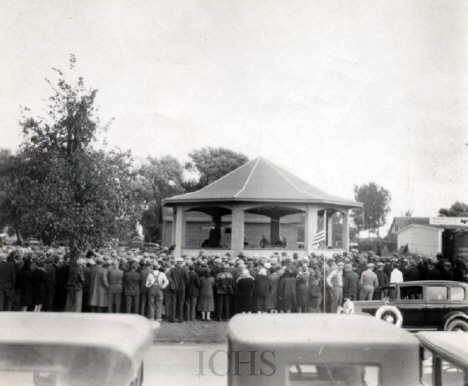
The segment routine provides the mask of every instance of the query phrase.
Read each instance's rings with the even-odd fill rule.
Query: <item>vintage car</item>
[[[423,374],[422,381],[424,385],[439,386],[445,386],[468,385],[468,335],[455,332],[447,332],[425,331],[417,334],[422,347],[422,359],[430,364],[423,367]]]
[[[133,315],[61,313],[3,312],[0,316],[0,385],[20,385],[53,386],[67,385],[74,386],[112,385],[139,386],[143,381],[143,356],[147,347],[152,344],[157,323],[153,324],[141,316]]]
[[[407,331],[364,314],[341,315],[335,314],[241,314],[233,317],[228,326],[228,385],[298,385],[322,386],[329,385],[374,386],[418,385],[421,377],[420,354],[420,345],[418,339]]]
[[[468,284],[454,281],[411,281],[400,283],[393,283],[380,288],[381,300],[353,301],[354,312],[361,313],[367,313],[376,317],[404,327],[410,330],[440,330],[453,331],[457,330],[468,331]]]

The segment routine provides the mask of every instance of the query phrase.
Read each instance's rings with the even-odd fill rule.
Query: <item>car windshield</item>
[[[465,385],[465,373],[463,369],[451,363],[446,361],[441,361],[441,384],[443,385],[452,386]],[[432,353],[428,350],[424,349],[423,359],[422,366],[422,380],[424,385],[431,386],[436,386],[436,383],[433,382],[433,373],[434,371]]]
[[[400,300],[422,300],[423,298],[423,287],[421,286],[401,286],[400,289]]]

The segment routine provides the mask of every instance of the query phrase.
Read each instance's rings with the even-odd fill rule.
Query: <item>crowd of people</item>
[[[418,280],[446,280],[465,281],[466,268],[462,259],[458,258],[452,263],[439,254],[434,261],[421,256],[409,257],[395,255],[382,257],[370,252],[360,253],[356,250],[326,258],[323,254],[315,253],[302,257],[295,253],[289,255],[287,251],[276,252],[270,256],[214,255],[202,250],[195,256],[174,257],[168,247],[145,250],[125,248],[91,250],[81,254],[76,261],[70,263],[70,254],[66,248],[22,247],[5,246],[0,252],[0,310],[17,311],[46,311],[130,313],[141,314],[152,320],[175,322],[202,320],[228,321],[235,313],[320,312],[336,312],[346,300],[368,300],[381,298],[380,287],[389,283]]]

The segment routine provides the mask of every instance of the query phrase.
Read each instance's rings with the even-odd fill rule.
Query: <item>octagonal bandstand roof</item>
[[[167,206],[173,206],[178,204],[193,203],[234,202],[261,202],[284,203],[306,203],[327,204],[351,208],[362,207],[362,203],[352,200],[343,199],[329,194],[317,188],[281,167],[264,158],[260,157],[250,161],[214,182],[197,191],[176,196],[166,199],[164,203]]]

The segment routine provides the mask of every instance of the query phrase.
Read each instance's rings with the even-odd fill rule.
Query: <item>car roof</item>
[[[280,345],[320,345],[328,346],[339,345],[375,347],[382,346],[389,347],[393,349],[410,344],[417,344],[417,340],[406,331],[386,322],[379,320],[368,315],[354,314],[350,315],[328,314],[241,314],[232,318],[228,326],[229,337],[233,340],[250,345],[264,345],[272,347]]]
[[[398,285],[402,286],[409,285],[456,285],[467,287],[468,287],[468,284],[466,283],[456,281],[440,280],[423,280],[419,281],[407,281],[399,283],[390,283],[384,286],[393,285]]]
[[[468,334],[454,331],[426,331],[420,332],[417,335],[423,345],[431,351],[436,351],[441,358],[444,359],[468,369],[468,359],[467,355],[468,343]]]
[[[152,326],[148,320],[138,315],[94,314],[72,313],[55,313],[43,312],[39,313],[9,312],[0,314],[0,345],[17,345],[46,346],[55,345],[75,347],[94,347],[117,351],[131,358],[144,349],[152,342],[156,325]],[[123,339],[123,337],[131,337],[131,339]]]

